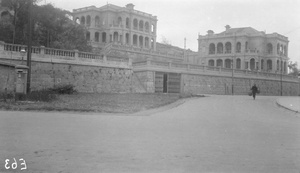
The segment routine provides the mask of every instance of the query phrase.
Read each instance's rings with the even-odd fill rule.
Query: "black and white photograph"
[[[126,0],[0,0],[0,173],[300,173],[300,0]]]

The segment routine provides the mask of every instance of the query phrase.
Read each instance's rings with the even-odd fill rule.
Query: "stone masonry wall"
[[[15,89],[15,83],[16,75],[15,68],[13,67],[0,65],[0,93],[5,92],[5,88],[7,88],[7,92],[13,92]]]
[[[186,74],[182,74],[182,78],[183,84],[182,83],[184,93],[203,94],[232,94],[232,78],[228,77],[212,76],[198,75]],[[270,80],[256,79],[238,78],[234,78],[234,95],[246,95],[250,90],[251,86],[255,83],[260,89],[262,95],[280,95],[281,91],[281,82],[278,80]],[[292,96],[298,96],[300,92],[299,89],[299,83],[294,82],[282,81],[282,89],[283,95]]]
[[[31,66],[32,70],[31,79],[31,90],[38,90],[53,87],[58,85],[69,84],[73,84],[76,90],[80,92],[108,93],[117,93],[146,92],[140,84],[133,76],[133,72],[132,69],[124,68],[103,67],[83,65],[79,65],[58,63],[42,62],[32,61]],[[13,63],[17,64],[21,64],[21,62],[17,60],[13,60]]]

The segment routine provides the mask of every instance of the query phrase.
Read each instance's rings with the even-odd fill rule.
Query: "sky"
[[[300,0],[127,0],[108,0],[104,1],[98,0],[42,0],[39,4],[52,3],[55,7],[71,11],[75,9],[93,5],[100,8],[108,3],[123,7],[129,3],[133,3],[136,10],[148,13],[157,16],[158,21],[157,26],[157,41],[161,43],[163,36],[170,44],[184,49],[184,40],[186,37],[186,48],[197,52],[198,43],[197,41],[198,35],[206,35],[208,30],[213,30],[216,34],[225,31],[225,25],[229,25],[233,28],[246,27],[251,27],[259,31],[265,31],[268,35],[275,32],[289,38],[289,45],[288,50],[290,61],[297,62],[299,69],[300,65]]]

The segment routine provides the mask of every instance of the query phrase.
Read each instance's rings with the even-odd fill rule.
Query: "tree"
[[[298,66],[297,62],[289,62],[288,67],[291,71],[289,74],[295,76],[299,76],[300,72],[299,68],[298,70]]]
[[[32,46],[42,46],[61,49],[77,49],[81,51],[91,51],[92,49],[85,37],[86,30],[83,26],[75,24],[69,17],[71,12],[64,10],[59,9],[50,4],[45,5],[41,6],[35,4],[40,0],[2,0],[1,5],[11,10],[13,14],[12,19],[5,22],[0,21],[0,39],[6,42],[10,43],[19,44],[23,44],[27,43],[28,35],[27,37],[28,16],[29,2],[34,2],[32,9],[32,14],[33,24],[32,29],[33,33],[32,38]]]
[[[161,42],[162,44],[171,45],[171,42],[168,40],[167,40],[165,36],[162,36],[161,38]]]

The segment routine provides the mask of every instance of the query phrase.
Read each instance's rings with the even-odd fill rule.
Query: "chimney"
[[[130,3],[126,5],[126,9],[127,7],[128,9],[133,10],[134,9],[134,5],[131,3]]]
[[[230,26],[230,25],[226,25],[225,27],[227,32],[231,27]]]

